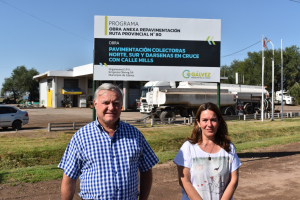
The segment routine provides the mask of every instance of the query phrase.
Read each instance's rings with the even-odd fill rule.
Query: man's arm
[[[145,172],[141,173],[140,174],[140,195],[139,200],[147,200],[149,196],[152,184],[152,169],[149,170]]]
[[[75,192],[76,186],[76,180],[73,179],[64,174],[63,173],[63,177],[61,187],[61,200],[72,200]]]

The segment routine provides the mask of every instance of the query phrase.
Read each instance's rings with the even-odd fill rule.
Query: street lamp
[[[273,52],[272,63],[272,106],[271,104],[272,108],[272,112],[271,121],[275,120],[274,119],[274,46],[270,39],[267,41],[270,42],[272,45]]]
[[[264,49],[266,45],[265,43],[265,39],[263,35],[262,38],[262,92],[261,107],[261,119],[263,123],[264,120]]]

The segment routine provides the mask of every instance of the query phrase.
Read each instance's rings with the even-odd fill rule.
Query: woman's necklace
[[[215,145],[215,144],[214,142],[213,148],[212,148],[210,153],[209,154],[208,160],[211,160],[210,154],[211,154],[213,149]],[[204,146],[206,153],[208,153],[206,149],[206,145],[204,145]]]

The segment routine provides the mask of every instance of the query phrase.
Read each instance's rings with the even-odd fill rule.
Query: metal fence
[[[287,112],[282,114],[280,113],[274,113],[274,114],[273,118],[276,119],[276,118],[279,119],[282,117],[283,114],[283,118],[289,118],[298,117],[300,116],[300,112]],[[270,113],[265,113],[264,118],[265,119],[270,119],[272,118],[272,114]],[[254,117],[254,119],[260,119],[262,118],[261,114],[256,114]]]
[[[192,124],[195,118],[191,117],[187,118],[188,117],[177,117],[175,118],[168,118],[162,121],[160,120],[162,119],[154,118],[156,119],[151,118],[140,120],[125,120],[124,122],[135,126],[139,126],[146,127],[148,126],[152,127],[158,125],[164,125],[179,124],[188,125]]]
[[[148,127],[161,126],[178,124],[183,125],[191,125],[194,123],[195,119],[194,117],[177,117],[175,118],[169,118],[162,121],[159,119],[149,119],[149,118],[137,120],[125,120],[124,122],[132,125],[138,127]],[[71,123],[49,123],[48,126],[48,132],[52,131],[67,130],[76,130],[80,128],[89,123],[90,122],[75,122]],[[262,116],[260,115],[262,114],[251,114],[247,115],[227,116],[223,116],[225,121],[237,120],[241,120],[245,121],[250,120],[260,120]],[[282,114],[285,119],[286,118],[300,117],[300,112],[288,112],[281,114],[282,113],[274,113],[274,119],[280,119]],[[264,118],[265,119],[271,119],[272,114],[270,113],[265,113]]]
[[[65,130],[75,130],[79,129],[89,123],[90,122],[74,122],[72,123],[48,123],[48,132],[54,131]]]

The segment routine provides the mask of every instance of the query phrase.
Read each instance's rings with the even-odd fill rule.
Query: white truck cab
[[[279,90],[281,91],[277,91],[276,93],[275,100],[277,104],[281,104],[282,96],[283,98],[283,105],[295,105],[295,98],[290,95],[285,91]],[[282,95],[283,93],[283,97]]]
[[[146,114],[146,113],[150,113],[150,111],[145,109],[146,104],[147,106],[146,95],[147,93],[153,90],[153,88],[159,88],[159,90],[162,90],[172,88],[176,88],[175,82],[171,81],[149,81],[143,86],[141,90],[140,100],[141,101],[137,102],[137,109],[141,111],[139,112]]]

